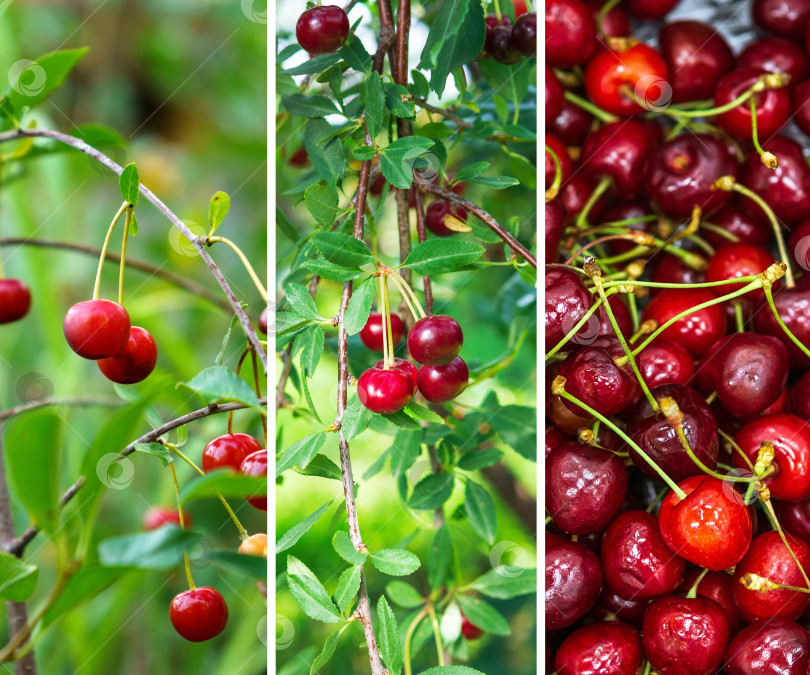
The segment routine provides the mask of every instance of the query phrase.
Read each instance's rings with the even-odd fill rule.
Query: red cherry
[[[773,256],[764,248],[740,242],[738,243],[727,243],[716,250],[715,254],[709,261],[708,267],[705,271],[705,278],[707,282],[713,282],[727,280],[747,276],[754,276],[766,270],[774,261]],[[738,283],[715,287],[711,289],[716,298],[740,289],[746,284]],[[744,296],[741,300],[749,313],[753,302],[764,298],[762,291],[754,291]],[[773,288],[778,287],[778,281]],[[745,302],[750,295],[750,301]]]
[[[333,52],[339,49],[344,43],[349,35],[350,25],[347,15],[341,7],[334,5],[312,7],[301,14],[296,25],[296,39],[303,49],[311,54],[319,54]]]
[[[441,366],[429,365],[424,365],[419,369],[417,381],[420,393],[429,401],[435,403],[445,402],[453,399],[463,392],[469,382],[469,373],[467,365],[458,355],[450,363]]]
[[[176,631],[185,639],[192,642],[202,642],[214,638],[224,630],[228,619],[228,608],[221,594],[213,588],[207,587],[199,587],[176,595],[170,604],[170,619]]]
[[[234,471],[239,471],[243,460],[249,455],[262,449],[260,443],[253,437],[248,434],[240,433],[232,433],[215,438],[206,445],[202,454],[202,467],[205,474],[218,469],[228,468]]]
[[[810,2],[806,0],[754,0],[752,11],[754,23],[769,32],[796,40],[802,40],[805,33],[805,27],[810,17]]]
[[[246,476],[267,476],[267,449],[262,449],[248,455],[242,462],[240,466],[240,473]],[[267,499],[265,495],[261,497],[247,497],[247,501],[256,508],[263,511],[267,511]]]
[[[267,335],[268,319],[268,315],[269,311],[268,308],[264,308],[261,313],[259,318],[258,325],[259,331],[263,334]]]
[[[581,146],[593,123],[593,118],[589,113],[575,104],[563,99],[561,110],[555,118],[551,118],[547,112],[546,117],[546,129],[553,134],[566,146]]]
[[[707,572],[698,584],[696,591],[698,596],[708,598],[715,601],[723,610],[729,623],[730,634],[735,635],[740,628],[741,620],[737,606],[732,593],[732,578],[724,571],[708,571],[693,567],[692,571],[688,571],[680,587],[680,591],[689,591],[695,583],[702,572]]]
[[[582,173],[573,173],[564,184],[562,193],[559,198],[562,202],[568,217],[573,219],[580,214],[590,199],[596,187],[596,180]],[[598,222],[605,206],[605,196],[601,195],[591,206],[588,216],[591,222]]]
[[[627,0],[624,4],[625,9],[637,18],[651,20],[663,18],[679,4],[680,0]]]
[[[695,371],[692,358],[686,350],[679,345],[659,337],[645,348],[635,359],[644,380],[650,388],[671,384],[685,385],[690,382]]]
[[[783,529],[801,540],[810,547],[810,501],[806,500],[790,503],[773,500],[772,502],[779,522]]]
[[[560,164],[561,178],[561,185],[565,185],[573,171],[573,164],[568,153],[567,149],[560,139],[550,133],[545,133],[545,143],[553,152],[556,156]],[[552,154],[545,150],[545,185],[546,189],[550,188],[556,176],[556,165]]]
[[[516,50],[526,57],[535,57],[537,49],[537,28],[536,23],[537,15],[533,11],[532,13],[527,13],[518,17],[512,30],[512,43]]]
[[[805,276],[798,280],[794,288],[784,288],[774,295],[774,303],[782,320],[803,345],[810,345],[810,276]],[[810,360],[793,342],[784,332],[776,320],[767,304],[763,303],[757,309],[754,314],[754,327],[757,332],[772,335],[781,340],[788,350],[792,367],[806,367],[810,364]]]
[[[31,296],[29,287],[23,282],[17,279],[0,279],[0,324],[5,324],[14,322],[22,318],[28,313],[31,303]]]
[[[467,217],[466,210],[459,208],[454,210],[450,204],[442,200],[437,200],[430,203],[426,211],[425,220],[425,224],[430,231],[437,236],[442,237],[450,236],[457,233],[445,225],[445,217],[449,215],[453,216],[459,220],[466,221]]]
[[[598,597],[602,583],[602,575],[599,559],[593,551],[582,543],[570,541],[547,531],[545,537],[545,616],[547,628],[552,629],[564,628],[573,625],[589,611]]]
[[[641,638],[638,631],[632,627],[619,621],[606,621],[592,624],[578,629],[568,636],[559,648],[554,661],[554,671],[559,675],[632,675],[641,671],[644,660]]]
[[[469,621],[469,620],[462,612],[462,617],[461,632],[465,639],[470,640],[474,640],[478,638],[483,634],[483,630]]]
[[[361,403],[368,409],[375,413],[384,414],[391,414],[404,408],[413,396],[413,383],[410,375],[402,369],[373,367],[365,371],[357,381],[357,392]]]
[[[559,254],[558,252],[559,242],[565,227],[565,211],[559,198],[545,204],[545,230],[544,234],[545,248],[545,263],[548,264],[556,262]]]
[[[445,365],[452,361],[459,353],[463,342],[463,334],[460,326],[456,320],[446,315],[431,315],[421,319],[414,324],[408,333],[407,342],[409,353],[418,363],[426,365]]]
[[[757,130],[759,138],[764,139],[770,137],[781,129],[787,121],[790,114],[790,94],[788,88],[784,87],[779,89],[770,89],[753,95],[755,101],[757,120]],[[764,71],[757,69],[746,68],[735,70],[723,76],[718,83],[715,94],[714,104],[717,108],[731,102],[750,88]],[[734,137],[744,139],[751,139],[752,133],[750,101],[746,101],[735,108],[716,117],[717,124]]]
[[[110,381],[122,384],[132,384],[143,381],[155,368],[157,357],[157,350],[155,342],[150,333],[141,327],[132,326],[128,341],[122,350],[115,355],[96,361],[100,370]]]
[[[753,246],[765,246],[769,244],[772,236],[772,231],[769,225],[756,218],[752,217],[748,208],[744,209],[734,200],[727,203],[711,217],[711,222],[731,234],[736,236],[740,241]],[[701,231],[701,235],[716,249],[733,242],[729,239],[709,230]]]
[[[415,394],[417,390],[417,384],[418,370],[414,364],[405,359],[395,357],[392,368],[400,370],[406,373],[411,378],[413,385],[413,394]],[[383,368],[385,364],[385,360],[381,358],[374,366],[378,368]]]
[[[790,389],[789,398],[789,404],[790,412],[804,419],[810,420],[810,371],[805,371],[798,379]]]
[[[798,84],[792,88],[792,102],[793,118],[800,130],[810,136],[810,81],[806,81]]]
[[[810,664],[810,636],[806,630],[794,621],[778,618],[767,621],[758,621],[746,627],[735,636],[727,647],[724,659],[724,671],[730,675],[751,675],[755,672],[778,673],[782,675],[805,675]]]
[[[688,266],[679,258],[671,254],[662,252],[662,253],[654,257],[652,261],[654,266],[651,280],[657,283],[678,284],[688,284],[701,283],[705,281],[703,272]],[[654,288],[650,290],[652,297],[661,293],[667,289],[656,289]],[[696,252],[694,253],[705,260],[705,256],[700,253]]]
[[[620,5],[616,5],[608,10],[602,19],[601,24],[601,33],[598,37],[600,44],[605,45],[606,43],[603,37],[626,37],[630,36],[631,32],[630,18],[624,9]],[[604,3],[600,0],[586,0],[594,15],[595,21],[599,26],[598,15]]]
[[[565,69],[585,63],[593,53],[597,46],[595,21],[589,7],[581,0],[546,0],[545,5],[545,55],[547,63],[554,67]]]
[[[72,306],[66,314],[63,326],[65,337],[71,349],[81,357],[92,360],[114,356],[124,349],[129,339],[131,326],[129,315],[121,305],[113,301],[100,299],[81,302]]]
[[[563,111],[564,97],[564,91],[552,68],[546,64],[545,69],[545,119],[549,122],[555,119]]]
[[[180,526],[180,519],[179,514],[176,508],[164,507],[150,507],[144,515],[142,525],[143,529],[149,531],[157,529],[167,524]],[[185,527],[191,527],[192,521],[188,513],[184,510],[183,514]]]
[[[552,426],[546,426],[545,431],[545,457],[547,457],[552,450],[569,440],[567,437]]]
[[[791,40],[779,37],[765,37],[749,43],[737,58],[737,68],[752,68],[774,73],[786,73],[791,76],[790,85],[795,85],[805,80],[810,70],[810,64],[803,49]]]
[[[487,31],[485,41],[485,52],[500,63],[507,65],[515,64],[522,59],[522,55],[513,41],[513,33],[511,27],[500,25],[502,26],[496,26]]]
[[[359,334],[362,342],[370,350],[379,352],[383,352],[383,327],[385,319],[383,314],[372,312],[366,324]],[[391,322],[391,333],[388,338],[396,348],[403,340],[405,333],[405,326],[398,314],[390,314]]]
[[[610,620],[616,620],[626,622],[640,629],[645,611],[649,603],[647,599],[625,599],[607,586],[604,586],[596,603],[591,611],[590,616],[599,621]]]

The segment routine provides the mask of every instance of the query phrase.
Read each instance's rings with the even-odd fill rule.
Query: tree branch
[[[473,125],[454,114],[448,111],[432,105],[423,99],[414,96],[413,99],[414,103],[434,114],[438,114],[452,121],[461,129],[472,129]]]
[[[414,190],[414,196],[416,204],[417,224],[417,232],[419,244],[426,240],[426,231],[425,214],[423,206],[422,195],[418,190]],[[430,277],[425,274],[422,278],[423,291],[425,302],[425,310],[428,315],[432,315],[433,311],[433,297]]]

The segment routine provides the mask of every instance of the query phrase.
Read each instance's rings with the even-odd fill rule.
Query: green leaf
[[[499,566],[479,577],[468,586],[470,588],[492,598],[505,600],[524,595],[536,594],[537,590],[536,569],[530,568],[522,568],[510,566]]]
[[[134,163],[129,163],[124,168],[119,178],[119,186],[123,199],[134,206],[137,204],[139,196],[139,178],[138,171]]]
[[[355,392],[349,400],[343,418],[341,429],[346,440],[349,441],[358,436],[368,428],[371,422],[373,413],[362,405],[359,398]]]
[[[133,237],[137,236],[139,230],[137,218],[134,212],[129,212],[129,221],[128,234]]]
[[[238,475],[226,470],[218,470],[197,478],[184,486],[180,494],[180,499],[183,504],[200,499],[217,497],[217,496],[241,498],[266,496],[267,492],[267,481],[265,476],[252,476]]]
[[[46,611],[43,617],[42,627],[46,628],[52,624],[64,614],[73,610],[92,599],[127,573],[128,569],[101,567],[86,567],[81,569],[68,580],[63,590],[56,598],[54,602]]]
[[[381,161],[380,165],[383,175],[387,181],[396,187],[407,190],[411,186],[413,177],[413,169],[415,160],[425,154],[436,143],[433,139],[417,136],[409,136],[398,139],[381,150]]]
[[[182,386],[196,392],[209,403],[215,402],[230,401],[242,403],[250,407],[261,411],[256,393],[248,383],[234,372],[222,366],[211,366],[198,373],[190,382],[180,382],[177,386]]]
[[[420,673],[420,675],[488,675],[480,671],[466,666],[454,665],[449,666],[442,666],[434,667]]]
[[[318,320],[322,319],[319,313],[312,297],[307,288],[297,283],[291,282],[284,285],[284,291],[290,306],[291,311],[303,318],[308,319]]]
[[[474,243],[452,239],[431,238],[415,246],[402,265],[421,275],[430,276],[451,272],[459,269],[479,259],[484,254],[484,248]]]
[[[497,91],[519,109],[521,103],[527,95],[530,81],[530,76],[533,71],[532,63],[525,59],[514,65],[508,66],[498,63],[493,60],[482,60],[478,62],[479,66],[484,77],[490,85],[497,89]]]
[[[341,470],[333,461],[322,454],[316,454],[314,458],[309,462],[306,468],[294,468],[295,471],[303,475],[321,477],[339,481],[342,480]]]
[[[276,464],[276,478],[288,469],[295,465],[305,468],[309,462],[318,452],[323,445],[326,439],[326,432],[320,431],[307,436],[285,449],[277,459]]]
[[[89,48],[82,48],[57,51],[40,56],[34,61],[21,60],[16,62],[9,71],[8,78],[11,88],[7,91],[9,100],[14,109],[19,112],[25,107],[32,108],[47,97],[52,91],[59,87],[78,62],[87,52]]]
[[[340,636],[346,627],[345,626],[339,630],[332,633],[327,639],[320,653],[314,661],[309,671],[310,675],[314,675],[329,662],[335,652]]]
[[[452,494],[454,482],[454,476],[450,473],[442,473],[429,475],[422,479],[414,488],[408,503],[411,508],[423,510],[433,510],[439,508],[449,499]]]
[[[362,241],[351,236],[340,232],[330,232],[322,230],[315,233],[311,240],[313,244],[327,260],[337,265],[349,268],[357,268],[365,264],[373,262],[375,257]]]
[[[412,83],[410,88],[414,95],[421,99],[427,99],[429,92],[429,84],[427,78],[419,71],[414,68],[411,72]]]
[[[354,565],[343,572],[339,579],[338,586],[333,597],[334,601],[341,612],[345,612],[351,605],[359,590],[362,570],[362,565]]]
[[[507,176],[500,176],[486,177],[482,176],[476,178],[470,179],[472,182],[483,185],[492,189],[501,190],[521,184],[519,180],[515,178]]]
[[[219,550],[221,551],[213,551],[200,556],[199,561],[202,563],[210,561],[219,567],[227,571],[236,573],[242,576],[249,575],[260,580],[267,580],[267,562],[264,557],[244,554],[241,554],[235,551]]]
[[[168,570],[182,563],[184,550],[187,550],[202,539],[202,535],[172,526],[165,526],[152,531],[125,535],[105,539],[98,544],[98,553],[99,563],[106,567],[126,567],[135,569],[158,570],[163,571]]]
[[[18,416],[11,417],[4,425],[4,439],[3,453],[10,482],[17,497],[28,513],[33,524],[51,534],[57,530],[60,510],[59,502],[60,492],[59,487],[61,460],[64,452],[63,441],[64,424],[59,415],[52,410],[40,409]]]
[[[369,554],[374,567],[385,574],[393,576],[405,576],[410,574],[417,570],[421,565],[419,558],[414,554],[408,551],[400,549],[384,549]]]
[[[525,458],[536,461],[537,439],[537,412],[535,408],[513,405],[498,408],[489,422],[504,442]]]
[[[494,465],[502,459],[504,452],[497,448],[489,448],[485,450],[478,450],[467,452],[459,461],[457,466],[461,469],[471,471],[479,470],[486,467]]]
[[[506,151],[509,157],[509,167],[512,172],[528,190],[535,190],[537,183],[536,179],[537,173],[537,169],[530,161],[520,154]]]
[[[160,458],[164,466],[167,466],[174,461],[173,457],[166,447],[159,443],[136,443],[134,447],[136,452],[140,452],[158,457]]]
[[[494,504],[488,492],[476,482],[469,480],[467,484],[465,494],[465,510],[473,528],[485,541],[493,545],[497,528],[497,518]]]
[[[391,467],[392,475],[396,478],[408,471],[414,464],[421,453],[421,433],[409,430],[401,430],[397,432],[390,450],[391,454]]]
[[[306,95],[299,93],[282,96],[282,104],[285,109],[289,111],[292,115],[309,118],[323,117],[327,115],[339,113],[340,112],[334,102],[330,99],[326,97],[317,95]]]
[[[380,595],[377,606],[378,625],[378,642],[381,655],[391,675],[399,675],[402,667],[402,655],[398,625],[394,613],[391,609],[384,595]]]
[[[376,292],[376,285],[374,282],[374,277],[370,276],[357,284],[354,288],[345,311],[343,323],[346,331],[348,335],[353,335],[360,332],[365,326],[368,321]]]
[[[384,87],[385,91],[385,104],[392,114],[401,118],[413,118],[415,115],[415,105],[411,94],[406,87],[398,84],[389,83],[385,83]]]
[[[367,161],[372,160],[376,153],[376,149],[372,146],[366,146],[364,145],[356,147],[353,151],[353,155],[355,159],[362,161]]]
[[[36,588],[39,572],[36,566],[25,563],[13,555],[0,551],[0,598],[16,602],[23,602],[29,599]]]
[[[339,53],[330,53],[316,56],[295,67],[282,71],[283,75],[300,75],[324,72],[333,65],[340,61],[342,57]]]
[[[327,623],[335,623],[343,619],[322,584],[303,562],[292,556],[288,556],[287,567],[287,583],[294,598],[305,613],[312,619]]]
[[[322,118],[312,118],[307,123],[304,135],[304,145],[310,159],[319,177],[327,182],[338,180],[342,177],[345,166],[345,153],[343,145],[339,138],[333,136],[334,129]]]
[[[357,551],[352,543],[348,533],[342,529],[334,533],[332,540],[332,545],[334,549],[343,560],[353,565],[362,565],[366,560],[368,554]]]
[[[403,410],[407,415],[414,419],[439,424],[447,424],[441,416],[429,409],[411,401],[406,406]]]
[[[323,185],[318,184],[308,186],[304,194],[304,198],[306,207],[315,220],[324,225],[330,225],[335,222],[336,215],[339,209],[339,203],[334,191]]]
[[[339,266],[326,260],[317,259],[303,262],[302,266],[319,276],[328,280],[340,282],[345,282],[359,278],[367,273],[359,269]]]
[[[314,326],[306,330],[307,337],[300,356],[300,363],[306,377],[312,377],[314,373],[324,349],[325,335],[323,328],[320,326]]]
[[[482,175],[489,168],[490,163],[485,161],[481,161],[466,166],[457,173],[454,180],[459,182],[473,179]]]
[[[360,40],[356,36],[352,36],[348,42],[338,51],[339,56],[352,68],[360,72],[368,72],[371,68],[371,57]]]
[[[428,557],[427,570],[428,568],[428,580],[432,590],[437,590],[443,587],[450,572],[454,556],[454,550],[452,538],[447,525],[444,525],[436,531]]]
[[[276,555],[288,549],[297,543],[304,534],[309,531],[314,524],[319,520],[333,502],[335,498],[333,498],[303,520],[292,527],[278,539],[276,547]]]
[[[370,136],[373,141],[384,127],[385,119],[384,111],[385,103],[385,99],[380,76],[376,71],[373,71],[366,80],[365,93],[365,121]]]
[[[509,118],[510,113],[508,103],[504,97],[498,94],[493,96],[493,102],[495,107],[496,115],[502,126],[505,125]]]
[[[423,605],[425,601],[417,590],[413,586],[403,581],[395,580],[388,583],[385,588],[385,592],[391,599],[394,604],[404,608],[415,608]]]
[[[395,413],[386,415],[382,415],[383,418],[395,425],[401,428],[411,430],[417,430],[421,429],[420,424],[402,410]]]
[[[217,191],[211,198],[209,202],[208,215],[209,224],[213,233],[224,220],[228,213],[230,208],[230,198],[228,194],[222,191]]]
[[[506,636],[511,634],[511,630],[507,621],[496,609],[484,601],[478,598],[473,598],[466,596],[459,596],[458,599],[462,610],[467,619],[476,626],[488,633],[501,636]]]

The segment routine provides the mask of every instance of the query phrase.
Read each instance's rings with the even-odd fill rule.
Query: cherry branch
[[[414,196],[416,204],[418,242],[423,243],[426,239],[426,226],[422,195],[418,190],[414,190]],[[430,277],[423,274],[422,279],[423,291],[425,303],[425,310],[428,315],[433,315],[433,297]]]

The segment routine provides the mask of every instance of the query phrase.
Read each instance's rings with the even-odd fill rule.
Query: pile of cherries
[[[662,21],[655,46],[636,41],[630,31],[639,21],[663,19],[679,0],[623,0],[604,8],[600,1],[546,0],[546,366],[547,370],[545,591],[547,670],[559,674],[697,674],[810,673],[810,240],[810,170],[802,149],[808,139],[789,136],[789,119],[810,136],[810,0],[755,0],[746,7],[760,34],[735,57],[718,28],[695,21]]]

